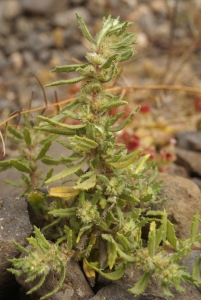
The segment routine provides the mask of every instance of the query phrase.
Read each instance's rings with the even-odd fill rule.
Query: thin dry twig
[[[3,156],[5,156],[6,152],[5,144],[2,133],[1,132],[0,130],[0,138],[2,142]]]

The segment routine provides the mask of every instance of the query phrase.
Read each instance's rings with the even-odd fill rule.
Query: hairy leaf
[[[167,239],[172,246],[176,249],[177,243],[177,239],[175,233],[174,225],[168,220],[167,221]]]
[[[43,147],[40,151],[36,159],[37,160],[42,159],[45,155],[46,153],[49,149],[51,145],[51,141],[50,141],[46,143],[45,143]]]
[[[66,177],[72,174],[73,174],[81,168],[87,160],[88,159],[85,159],[83,160],[79,163],[76,165],[72,165],[74,166],[65,169],[59,173],[54,176],[50,178],[45,182],[46,184],[49,183],[57,181]]]
[[[85,79],[86,77],[84,76],[80,76],[82,77],[79,77],[67,80],[63,80],[50,83],[51,84],[46,84],[45,87],[50,87],[59,85],[68,84],[73,84],[81,81]]]
[[[192,273],[193,279],[195,279],[200,285],[201,283],[201,258],[200,256],[193,266]]]
[[[87,63],[85,64],[77,64],[73,65],[73,64],[71,65],[57,66],[50,72],[65,72],[67,73],[76,71],[79,68],[83,68],[89,64]]]
[[[74,207],[72,208],[56,209],[52,211],[51,211],[48,213],[56,217],[71,217],[76,215],[77,208]]]
[[[32,171],[28,162],[24,160],[23,161],[21,160],[15,159],[11,159],[11,162],[13,166],[14,167],[18,170],[24,172],[29,173],[33,172]]]
[[[136,113],[137,112],[139,111],[140,107],[139,105],[137,108],[133,110],[129,116],[119,125],[115,127],[109,127],[109,129],[108,130],[112,132],[116,132],[120,131],[131,121],[133,117]]]
[[[69,137],[68,139],[70,144],[74,146],[76,148],[83,151],[89,151],[89,150],[97,148],[98,144],[94,141],[90,139],[84,137],[80,137],[76,135],[72,137]]]
[[[142,294],[145,290],[148,284],[149,279],[150,275],[149,273],[144,273],[140,278],[133,288],[129,289],[128,291],[134,294],[138,295]]]
[[[76,12],[77,23],[78,21],[79,27],[84,37],[94,44],[96,44],[96,41],[94,40],[89,32],[87,27],[81,16],[79,16]]]
[[[52,125],[56,125],[60,127],[70,129],[74,129],[72,130],[77,129],[84,128],[86,125],[85,124],[71,125],[58,122],[52,120],[48,118],[42,116],[38,116],[38,118],[40,118],[42,120],[46,121],[46,122],[51,124]]]
[[[124,263],[119,264],[115,269],[115,271],[114,272],[106,273],[102,272],[97,266],[97,264],[92,263],[88,263],[89,266],[104,277],[110,280],[117,280],[121,278],[124,274],[126,268],[126,264]]]
[[[77,191],[75,191],[75,189],[71,187],[52,187],[54,188],[50,188],[49,195],[51,196],[63,198],[69,199],[73,197],[78,195],[80,193]]]
[[[18,131],[16,131],[18,130],[13,127],[9,126],[8,127],[8,131],[12,134],[17,138],[19,139],[23,139],[23,135]]]
[[[74,185],[74,189],[79,190],[87,190],[94,187],[96,183],[96,174],[93,174],[93,175],[81,183],[75,186]]]
[[[110,165],[116,169],[121,169],[125,168],[130,165],[136,161],[139,155],[142,151],[143,150],[139,149],[134,152],[124,156],[125,157],[120,158],[117,162],[106,162]]]
[[[25,128],[23,131],[24,139],[27,145],[30,146],[31,144],[31,135],[29,129]]]

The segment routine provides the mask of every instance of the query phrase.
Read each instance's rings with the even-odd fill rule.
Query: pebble
[[[154,0],[150,1],[150,4],[149,4],[154,13],[166,15],[167,13],[167,6],[165,2],[165,1],[156,0],[152,1]]]
[[[57,1],[53,0],[42,0],[44,1],[38,0],[31,1],[29,0],[22,0],[22,8],[27,12],[34,14],[47,15],[60,11],[64,10],[68,8],[68,0],[61,0]]]
[[[12,20],[18,17],[22,12],[22,10],[21,1],[15,0],[10,0],[6,1],[3,2],[5,2],[4,5],[5,3],[4,12],[4,18],[7,20]]]
[[[56,26],[60,26],[65,28],[72,27],[76,26],[77,22],[76,19],[75,12],[81,16],[86,23],[89,23],[90,21],[90,15],[88,11],[85,8],[81,7],[76,7],[78,8],[74,8],[56,13],[53,19],[53,21]]]
[[[11,54],[9,58],[11,62],[12,66],[13,64],[14,69],[18,70],[22,69],[23,65],[23,58],[21,53],[19,52],[15,52]]]

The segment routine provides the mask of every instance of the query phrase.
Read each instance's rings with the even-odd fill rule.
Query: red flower
[[[132,151],[140,147],[140,139],[136,134],[128,132],[129,131],[123,131],[123,133],[119,136],[117,138],[117,142],[120,143],[124,143],[126,147],[129,151]]]
[[[200,96],[196,96],[194,99],[194,103],[195,109],[199,112],[201,112],[201,97]]]
[[[149,104],[145,104],[143,105],[142,105],[140,109],[140,113],[145,114],[150,112],[151,110],[151,106]]]

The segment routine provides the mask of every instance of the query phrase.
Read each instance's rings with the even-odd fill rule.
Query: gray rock
[[[53,0],[42,0],[44,1],[38,0],[31,1],[29,0],[22,0],[22,7],[24,10],[29,12],[33,14],[41,14],[46,15],[51,14],[56,12],[61,11],[68,8],[68,0],[61,0],[57,1]]]
[[[70,56],[75,57],[79,59],[83,59],[86,54],[86,50],[84,46],[81,44],[75,44],[73,45],[69,47],[68,48],[68,52],[72,55]]]
[[[46,63],[50,61],[51,53],[48,48],[48,50],[44,49],[46,50],[40,51],[39,50],[38,56],[40,60],[44,63]]]
[[[157,209],[165,209],[167,210],[170,221],[174,223],[175,225],[177,236],[184,239],[189,238],[190,234],[190,229],[193,218],[197,211],[201,216],[201,193],[199,187],[195,183],[188,179],[178,176],[173,176],[163,173],[158,174],[158,179],[163,180],[162,189],[160,193],[160,198],[167,198],[169,199],[157,207]]]
[[[201,153],[193,151],[185,150],[180,148],[176,148],[175,151],[176,157],[177,155],[177,159],[176,163],[185,167],[189,173],[193,174],[194,175],[199,175],[197,176],[201,177]]]
[[[52,36],[44,33],[40,33],[34,32],[33,34],[29,35],[27,42],[27,45],[30,51],[35,52],[37,54],[41,51],[45,49],[48,49],[54,45],[54,41]]]
[[[90,21],[90,15],[88,11],[85,8],[81,7],[78,7],[74,8],[57,13],[54,17],[53,21],[56,26],[59,26],[67,28],[68,26],[72,27],[77,26],[77,24],[75,12],[77,12],[83,18],[86,23],[89,23]]]
[[[23,61],[23,57],[20,52],[14,52],[10,55],[9,59],[13,68],[17,70],[21,70],[23,67],[24,62]]]
[[[21,52],[21,50],[23,50],[26,46],[26,41],[20,40],[18,39],[16,35],[12,34],[10,36],[9,34],[9,39],[8,39],[6,44],[6,48],[4,48],[4,51],[6,55],[9,55],[15,52]]]
[[[23,245],[27,244],[26,243],[26,238],[30,236],[32,231],[32,227],[29,221],[29,218],[27,210],[27,205],[24,198],[6,198],[0,200],[0,299],[3,300],[13,299],[19,288],[16,284],[15,278],[12,274],[7,271],[7,268],[11,267],[11,263],[7,260],[19,256],[20,252],[14,245],[12,241],[14,240],[18,242]]]
[[[7,67],[8,67],[10,63],[5,56],[1,50],[0,52],[0,70],[2,70]],[[1,102],[0,100],[0,104],[1,106]],[[1,45],[1,40],[0,43]]]
[[[101,289],[94,297],[90,298],[90,300],[121,300],[119,299],[128,300],[137,300],[141,299],[137,296],[137,297],[128,292],[119,285],[117,284],[111,284]]]
[[[185,131],[177,134],[177,146],[184,149],[188,150],[197,151],[201,151],[201,131]]]
[[[23,52],[23,58],[26,65],[28,66],[32,63],[34,62],[34,56],[32,52],[27,50]]]
[[[90,299],[94,294],[85,278],[83,273],[80,268],[78,263],[73,260],[68,262],[67,267],[67,272],[65,280],[61,289],[56,293],[48,299],[55,300],[86,300]],[[31,300],[37,300],[44,295],[50,292],[55,288],[58,283],[59,278],[57,274],[50,273],[47,277],[42,287],[32,294],[31,295]],[[36,279],[32,282],[25,282],[25,277],[16,277],[17,280],[23,288],[27,291],[37,283]]]
[[[4,1],[4,17],[5,19],[10,20],[14,19],[19,16],[22,12],[22,10],[21,1],[15,0],[10,0],[8,1]]]
[[[173,164],[168,165],[168,169],[164,172],[171,175],[175,175],[180,176],[185,178],[189,178],[189,176],[187,170],[182,166],[176,165],[175,163],[171,163]]]
[[[28,18],[22,15],[17,20],[15,24],[16,26],[16,30],[18,37],[23,39],[24,38],[31,34],[34,31],[35,27],[35,22],[32,21],[31,18]]]
[[[192,177],[191,179],[197,186],[198,184],[198,186],[201,190],[201,179],[196,177]]]

